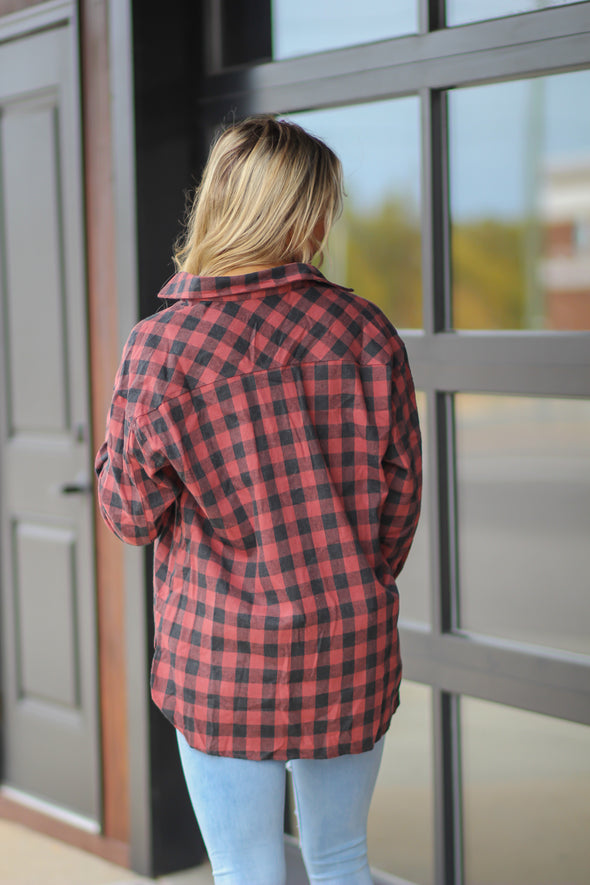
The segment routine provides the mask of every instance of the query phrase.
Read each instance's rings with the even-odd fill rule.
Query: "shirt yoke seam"
[[[352,364],[359,366],[378,367],[376,366],[386,367],[390,363],[373,360],[366,363],[360,363],[355,360],[347,360],[337,359],[323,360],[309,360],[296,362],[283,365],[272,366],[265,369],[260,369],[250,372],[239,372],[229,377],[220,377],[200,387],[196,387],[190,390],[185,390],[165,401],[167,405],[186,396],[193,396],[216,386],[222,383],[241,377],[250,377],[258,375],[267,374],[271,371],[276,370],[282,370],[294,366],[317,365],[321,365],[337,363],[341,365],[346,364]],[[134,414],[130,421],[136,422],[160,410],[164,404],[164,400],[161,403],[137,414]]]

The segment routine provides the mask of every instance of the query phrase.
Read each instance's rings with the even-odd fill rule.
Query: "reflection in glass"
[[[460,627],[474,632],[583,653],[590,653],[590,595],[588,588],[590,561],[590,401],[460,394],[455,397],[459,533]]]
[[[502,882],[522,885],[587,885],[590,866],[590,727],[468,698],[461,698],[463,776],[465,877],[466,885],[497,885]]]
[[[367,0],[363,3],[343,3],[339,0],[272,0],[273,58],[279,59],[386,39],[405,34],[416,32],[418,28],[416,0]]]
[[[419,885],[434,885],[433,786],[432,759],[433,755],[431,691],[428,687],[403,680],[401,691],[401,704],[394,716],[385,740],[385,749],[369,817],[368,835],[369,859],[371,866],[401,877]]]
[[[452,230],[453,320],[457,329],[590,329],[590,115],[585,112],[590,92],[590,70],[455,90],[449,93],[450,199]]]
[[[577,0],[446,0],[447,20],[447,26],[456,25],[493,18],[558,6],[567,5]]]
[[[422,321],[421,291],[420,188],[420,130],[418,97],[404,98],[291,115],[290,118],[326,141],[343,161],[346,196],[343,216],[333,229],[323,273],[334,281],[354,288],[357,293],[381,307],[397,328],[420,328]]]
[[[422,508],[419,525],[407,560],[397,582],[400,595],[400,618],[402,622],[430,622],[430,582],[429,527],[428,522],[430,494],[426,447],[428,437],[427,426],[426,397],[423,392],[417,391],[416,396],[422,435],[424,480],[423,485]]]

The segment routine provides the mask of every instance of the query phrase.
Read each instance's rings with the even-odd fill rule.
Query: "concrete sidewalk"
[[[0,818],[0,885],[146,885],[156,882],[160,885],[212,885],[213,881],[208,863],[192,870],[156,879],[148,879],[86,852],[12,822]]]
[[[0,885],[214,885],[208,862],[194,869],[153,879],[141,876],[84,851],[10,821],[0,818]],[[297,842],[293,837],[285,836],[285,848],[287,867],[287,885],[304,885],[308,883]],[[374,885],[411,885],[411,883],[373,870]]]
[[[92,854],[37,832],[19,824],[0,818],[0,885],[214,885],[209,863],[192,869],[154,879],[145,877],[106,861]],[[287,885],[303,885],[308,882],[296,841],[290,837],[285,837],[285,846],[287,865]],[[376,878],[375,882],[382,885],[390,881]]]

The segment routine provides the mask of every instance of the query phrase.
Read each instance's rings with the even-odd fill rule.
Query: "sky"
[[[416,0],[365,0],[361,3],[344,0],[272,0],[273,33],[273,55],[278,59],[316,52],[366,42],[374,41],[416,32],[418,27]]]

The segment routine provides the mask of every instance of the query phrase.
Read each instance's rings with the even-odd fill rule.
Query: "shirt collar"
[[[331,286],[332,285],[315,266],[309,264],[293,263],[243,275],[229,276],[196,276],[186,272],[178,272],[165,284],[157,297],[164,299],[182,299],[207,300],[225,298],[261,297],[272,294],[283,288],[289,288],[300,282],[312,282],[317,285]]]

